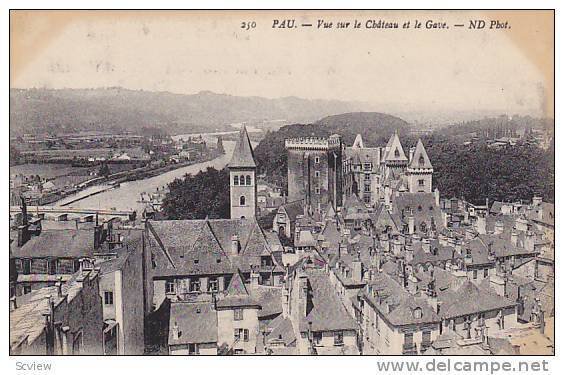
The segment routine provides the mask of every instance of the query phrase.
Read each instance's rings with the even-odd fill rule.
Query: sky
[[[294,96],[310,99],[333,99],[364,102],[370,106],[415,111],[500,111],[510,114],[553,115],[553,17],[551,13],[507,12],[503,13],[374,11],[368,12],[231,12],[157,12],[11,11],[11,88],[89,88],[121,86],[125,88],[191,94],[204,90],[241,96],[283,97]],[[449,30],[404,29],[396,30],[368,29],[364,27],[367,20],[414,24],[415,19],[449,23]],[[473,30],[452,27],[458,23],[467,24],[473,19],[509,21],[511,30]],[[359,20],[363,27],[359,29],[316,29],[319,19],[334,22]],[[312,23],[312,28],[272,29],[273,19],[295,19],[297,24]],[[256,21],[256,27],[247,31],[241,28],[242,21]]]

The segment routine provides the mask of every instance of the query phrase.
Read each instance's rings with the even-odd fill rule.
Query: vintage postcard
[[[257,355],[480,356],[555,355],[555,227],[554,10],[348,10],[344,11],[206,10],[11,10],[10,15],[9,159],[9,355]],[[541,367],[542,358],[523,363],[527,372]],[[377,362],[387,366],[400,357]],[[489,362],[492,375],[499,363]],[[379,372],[401,371],[382,367]]]

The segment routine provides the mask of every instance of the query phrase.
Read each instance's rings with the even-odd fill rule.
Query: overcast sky
[[[242,12],[211,16],[201,13],[122,13],[110,15],[103,13],[11,13],[12,60],[11,87],[81,88],[119,86],[127,88],[191,94],[204,90],[235,95],[272,97],[293,96],[308,98],[351,100],[409,110],[501,110],[506,112],[538,115],[544,110],[552,111],[552,66],[552,16],[533,22],[522,14],[501,14],[512,21],[512,29],[507,31],[469,31],[451,26],[485,15],[466,13],[399,13],[385,12],[336,14],[246,14]],[[396,21],[436,19],[448,21],[452,28],[446,31],[402,30],[365,30],[364,25],[367,19]],[[271,29],[273,18],[295,18],[297,23],[309,22],[315,25],[320,18],[334,21],[359,19],[363,25],[363,30]],[[257,28],[248,32],[239,28],[244,19],[257,21]]]

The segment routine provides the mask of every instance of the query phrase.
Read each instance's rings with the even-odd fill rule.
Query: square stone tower
[[[342,206],[342,183],[343,173],[342,169],[343,159],[343,145],[340,135],[333,135],[327,138],[308,137],[304,138],[286,139],[285,144],[288,154],[288,201],[293,201],[303,199],[307,207],[313,212],[321,212],[330,202],[334,208]]]

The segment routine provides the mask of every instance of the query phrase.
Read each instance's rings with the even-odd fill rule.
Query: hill
[[[330,116],[324,118],[312,124],[297,124],[285,126],[274,132],[268,132],[255,149],[255,157],[259,166],[259,173],[265,173],[272,182],[286,188],[287,170],[287,156],[284,143],[285,138],[312,136],[326,137],[335,133],[340,134],[348,145],[352,144],[357,133],[362,134],[367,146],[384,145],[392,133],[397,129],[400,135],[409,133],[409,124],[402,119],[389,115],[376,112],[354,112]]]
[[[270,99],[259,97],[240,97],[204,91],[191,95],[185,95],[166,92],[152,92],[119,88],[103,88],[99,89],[10,89],[10,135],[15,136],[23,134],[64,133],[88,130],[117,132],[124,131],[139,133],[145,128],[159,128],[172,135],[193,132],[202,132],[224,130],[232,123],[282,120],[286,123],[301,122],[310,122],[325,116],[359,109],[361,104],[337,101],[321,100],[310,100],[293,97]]]

